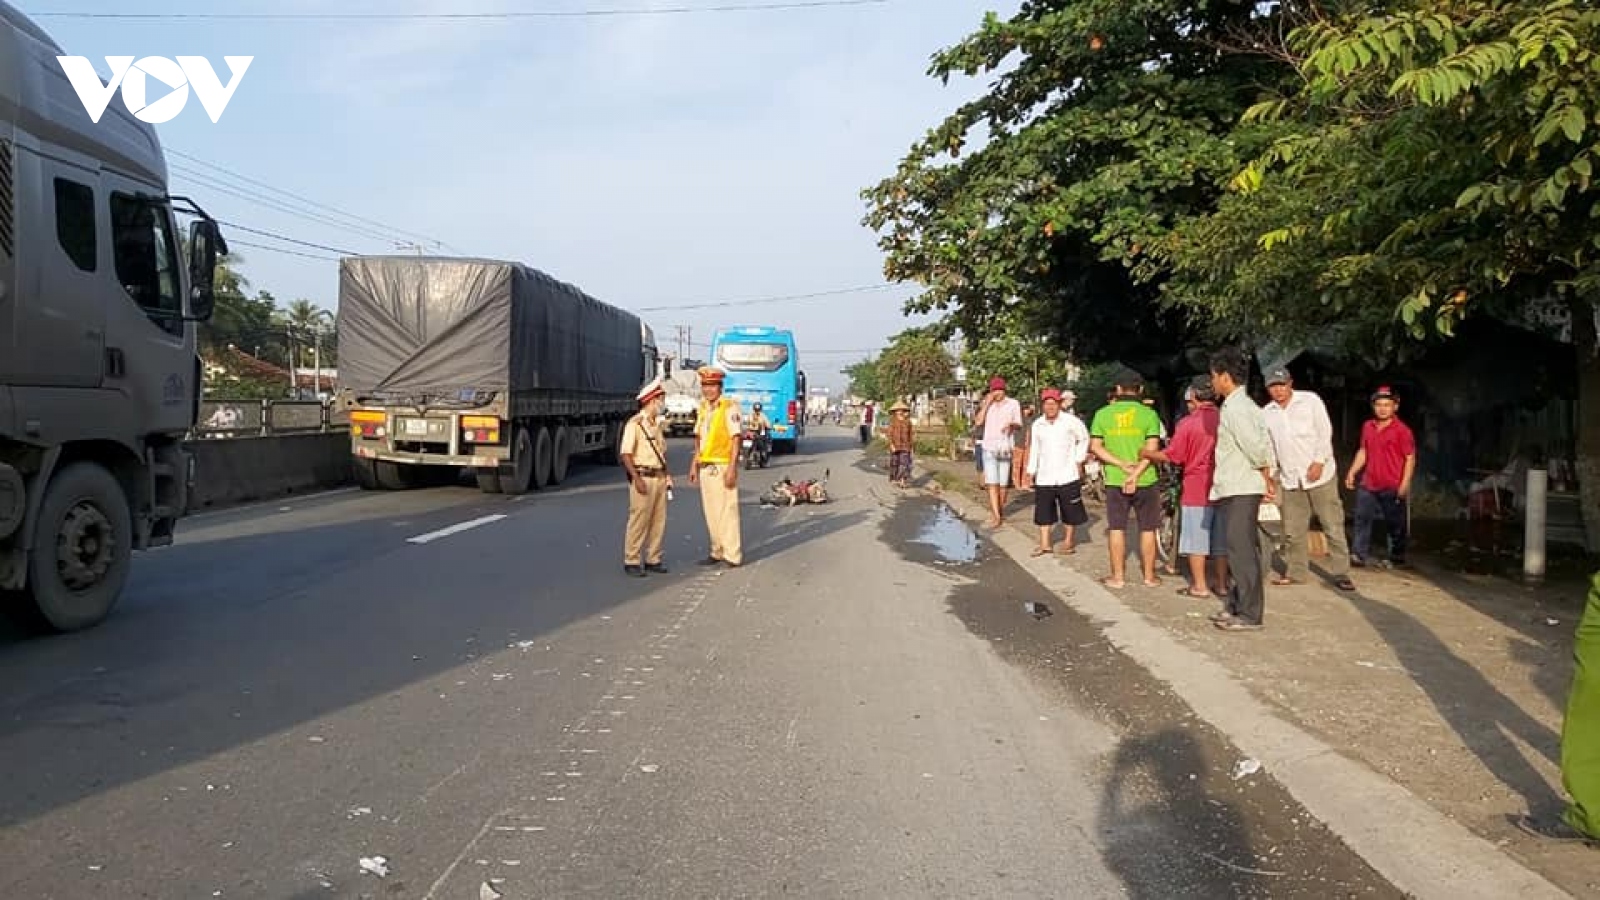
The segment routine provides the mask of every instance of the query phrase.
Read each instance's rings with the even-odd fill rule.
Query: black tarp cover
[[[633,398],[644,374],[641,324],[636,316],[596,300],[577,289],[522,264],[489,260],[410,256],[375,256],[341,258],[338,321],[340,383],[358,396],[455,397],[478,392],[567,392]]]

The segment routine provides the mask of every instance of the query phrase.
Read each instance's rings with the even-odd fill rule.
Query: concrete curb
[[[1418,898],[1502,900],[1506,898],[1567,898],[1571,896],[1387,777],[1347,757],[1295,725],[1278,717],[1220,664],[1190,648],[1128,606],[1097,581],[1050,557],[1030,558],[1032,540],[1008,527],[988,535],[988,539],[1071,607],[1097,623],[1115,647],[1162,680],[1203,719],[1227,736],[1242,752],[1261,761],[1266,771],[1394,886]],[[963,496],[947,490],[940,497],[958,516],[972,524],[986,520],[987,512]]]

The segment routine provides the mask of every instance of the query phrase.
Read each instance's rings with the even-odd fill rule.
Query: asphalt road
[[[668,526],[669,575],[633,580],[620,571],[625,488],[616,468],[581,468],[563,489],[514,499],[450,487],[394,494],[341,493],[187,520],[176,546],[140,557],[129,593],[109,621],[88,633],[51,638],[0,632],[0,897],[743,897],[952,897],[1395,896],[1395,892],[1263,775],[1234,781],[1235,751],[1068,610],[1037,622],[1020,607],[1041,591],[1021,569],[942,515],[935,500],[891,491],[841,429],[817,429],[804,450],[744,479],[746,566],[732,572],[695,567],[706,548],[696,492],[680,479]],[[777,476],[817,477],[831,468],[831,505],[762,510],[753,497]],[[385,857],[386,875],[362,873],[362,858]],[[674,441],[668,452],[681,470],[688,446]]]

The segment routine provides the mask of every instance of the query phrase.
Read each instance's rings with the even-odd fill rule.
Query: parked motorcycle
[[[766,430],[756,431],[745,431],[742,438],[743,455],[746,469],[751,469],[758,465],[762,468],[767,468],[770,459],[772,446],[770,435]]]

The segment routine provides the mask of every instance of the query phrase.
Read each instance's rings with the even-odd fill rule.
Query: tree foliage
[[[1016,60],[982,97],[960,108],[913,147],[893,175],[867,191],[867,224],[879,233],[889,278],[920,281],[928,289],[911,303],[914,311],[945,310],[966,334],[989,335],[997,322],[1020,313],[1050,334],[1077,361],[1121,360],[1157,375],[1198,338],[1190,318],[1160,303],[1161,268],[1147,265],[1148,250],[1180,221],[1208,211],[1244,159],[1234,139],[1234,125],[1264,84],[1275,85],[1289,73],[1285,66],[1259,57],[1218,53],[1216,41],[1261,24],[1253,4],[1199,4],[1162,0],[1115,4],[1086,0],[1031,0],[1008,22],[990,14],[973,36],[934,57],[930,74],[947,81],[954,74],[997,73]]]
[[[976,338],[968,337],[968,345],[962,355],[962,364],[966,367],[969,386],[983,387],[990,377],[999,376],[1007,381],[1012,393],[1019,397],[1036,398],[1045,386],[1065,387],[1071,363],[1066,354],[1052,337],[1022,322],[1014,322],[994,332]]]
[[[881,398],[882,392],[878,377],[878,357],[874,356],[846,367],[842,372],[850,379],[848,389],[850,394],[869,400]]]
[[[1400,338],[1448,337],[1463,318],[1474,313],[1513,314],[1533,299],[1560,296],[1586,303],[1600,293],[1600,241],[1593,179],[1600,139],[1600,10],[1567,2],[1435,2],[1377,16],[1362,12],[1307,21],[1279,48],[1300,74],[1297,90],[1259,102],[1243,118],[1275,131],[1275,140],[1231,181],[1231,192],[1214,215],[1194,218],[1164,241],[1157,253],[1176,273],[1168,287],[1173,301],[1211,317],[1262,322],[1275,332],[1303,340],[1337,321],[1351,343],[1389,346]]]
[[[953,361],[933,329],[909,329],[896,336],[878,358],[875,365],[878,386],[885,399],[910,397],[950,385],[954,376]]]

